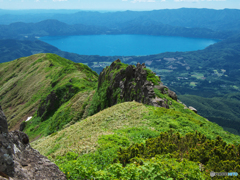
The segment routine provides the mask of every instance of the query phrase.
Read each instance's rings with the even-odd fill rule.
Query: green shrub
[[[98,140],[98,143],[102,146],[109,147],[120,146],[124,147],[129,146],[130,142],[129,141],[126,137],[119,136],[116,134],[112,134],[110,135],[105,135],[101,136]]]

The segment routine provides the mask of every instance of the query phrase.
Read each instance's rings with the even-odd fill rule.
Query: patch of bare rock
[[[154,106],[158,107],[162,107],[169,108],[168,101],[167,99],[162,99],[157,97],[154,91],[154,88],[160,90],[162,94],[166,94],[174,100],[177,100],[177,96],[175,92],[172,91],[161,83],[155,86],[152,82],[147,80],[148,73],[147,75],[146,67],[144,63],[142,64],[138,63],[136,67],[132,65],[130,65],[124,69],[119,69],[122,67],[118,64],[122,62],[118,59],[112,63],[109,67],[107,66],[100,74],[98,81],[98,89],[108,84],[107,91],[107,97],[108,101],[107,107],[110,107],[118,103],[119,98],[116,95],[116,90],[119,89],[121,90],[117,94],[120,94],[120,98],[121,102],[134,101]],[[153,71],[152,74],[156,75]],[[160,82],[160,78],[158,76],[159,80]],[[104,82],[107,81],[107,83]]]
[[[27,135],[20,131],[16,131],[8,132],[7,120],[0,105],[0,180],[7,180],[5,179],[12,180],[66,180],[66,177],[63,172],[60,171],[59,168],[46,157],[42,155],[36,150],[31,147],[29,143],[29,139]]]

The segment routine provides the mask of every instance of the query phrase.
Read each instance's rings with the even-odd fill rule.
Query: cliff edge
[[[113,105],[124,102],[133,101],[157,107],[162,107],[169,108],[169,103],[167,99],[163,99],[157,96],[155,91],[157,90],[163,94],[166,94],[174,100],[177,101],[177,97],[176,93],[172,91],[166,86],[164,86],[159,77],[153,72],[149,69],[147,69],[144,63],[142,64],[138,63],[137,66],[124,64],[118,59],[108,66],[100,73],[98,81],[98,88],[94,96],[92,104],[92,112],[88,115],[91,115]]]

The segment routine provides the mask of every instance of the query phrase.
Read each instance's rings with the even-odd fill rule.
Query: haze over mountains
[[[232,171],[240,173],[239,145],[240,125],[240,30],[240,10],[228,9],[221,10],[201,9],[181,9],[137,12],[131,11],[102,13],[96,12],[90,12],[46,13],[37,14],[33,12],[7,15],[0,11],[0,104],[8,119],[8,125],[11,130],[18,130],[19,128],[27,134],[34,147],[57,164],[65,174],[68,179],[75,179],[80,177],[106,179],[128,177],[131,171],[133,179],[141,176],[147,179],[154,176],[163,177],[195,179],[210,179],[209,172]],[[145,56],[94,56],[82,55],[66,52],[39,40],[38,36],[58,36],[83,35],[86,34],[138,34],[180,36],[200,38],[215,38],[221,41],[202,50],[189,52],[169,52]],[[189,106],[194,106],[202,117],[190,110]],[[146,174],[141,170],[142,166],[146,170]],[[167,165],[174,164],[174,169]]]
[[[69,14],[33,14],[35,13],[24,15],[3,15],[1,16],[0,38],[23,38],[26,36],[34,37],[35,36],[60,35],[101,34],[140,34],[157,35],[180,36],[192,37],[224,39],[233,35],[239,30],[240,26],[239,20],[240,10],[231,10],[227,9],[223,10],[197,9],[184,9],[171,10],[161,10],[141,12],[128,11],[120,12],[109,12],[105,13],[95,12],[83,12],[85,11]]]

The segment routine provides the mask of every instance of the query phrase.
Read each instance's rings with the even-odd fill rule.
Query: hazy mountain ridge
[[[46,20],[36,23],[30,23],[16,22],[9,25],[0,25],[0,38],[3,39],[19,39],[26,40],[31,39],[29,40],[36,39],[40,36],[48,36],[67,35],[74,35],[97,34],[101,34],[106,32],[106,28],[102,27],[91,26],[79,24],[75,25],[69,25],[65,23],[61,22],[57,20]]]
[[[70,24],[81,24],[90,25],[105,26],[109,28],[114,28],[118,27],[119,23],[122,23],[134,20],[140,18],[152,20],[166,24],[174,26],[188,27],[195,28],[204,28],[211,29],[215,31],[227,31],[231,30],[238,31],[239,29],[239,24],[240,16],[240,10],[236,9],[226,9],[220,10],[206,9],[184,8],[179,9],[170,9],[147,11],[133,11],[111,12],[104,13],[96,12],[91,12],[81,11],[74,13],[70,14],[66,14],[60,13],[54,14],[54,10],[50,13],[42,13],[42,15],[36,14],[32,12],[28,12],[28,15],[8,15],[1,19],[0,24],[10,24],[16,22],[34,23],[42,21],[48,19],[54,19]],[[30,13],[33,16],[29,16]]]
[[[89,12],[81,11],[76,13],[58,14],[49,14],[43,13],[42,16],[37,14],[19,15],[2,15],[3,22],[0,21],[0,39],[35,39],[35,36],[79,35],[92,34],[142,34],[155,35],[178,36],[202,38],[225,39],[239,32],[240,24],[240,10],[231,10],[227,9],[223,10],[197,9],[182,9],[170,10],[161,10],[137,12],[131,11],[99,13],[101,12]],[[6,21],[12,22],[7,24]]]
[[[144,34],[153,35],[176,36],[192,37],[201,38],[224,39],[232,35],[232,33],[218,32],[204,28],[190,28],[180,27],[156,23],[157,22],[150,24],[147,20],[146,24],[140,23],[137,21],[124,22],[124,25],[122,25],[118,28],[108,28],[103,26],[89,25],[79,24],[71,25],[61,22],[57,20],[46,20],[36,23],[25,23],[19,22],[8,25],[0,25],[0,39],[10,39],[33,40],[40,36],[59,36],[82,35],[105,34]]]

